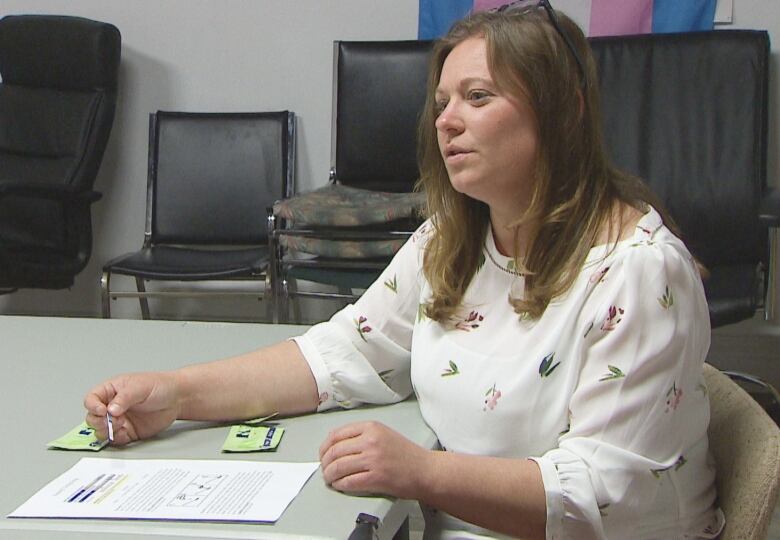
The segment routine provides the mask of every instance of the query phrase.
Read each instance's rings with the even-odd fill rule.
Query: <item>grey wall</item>
[[[311,189],[325,184],[330,160],[330,128],[332,41],[337,40],[416,39],[419,0],[72,0],[2,0],[0,15],[27,13],[51,13],[75,15],[111,22],[121,30],[123,38],[120,96],[116,119],[96,188],[105,195],[94,207],[95,246],[89,266],[78,276],[72,289],[63,291],[26,290],[0,297],[0,314],[27,314],[85,316],[99,316],[99,282],[101,265],[112,257],[140,248],[144,225],[148,113],[157,109],[204,111],[293,110],[298,116],[297,180],[299,189]],[[264,310],[255,300],[202,303],[189,300],[151,306],[155,313],[178,318],[256,319]],[[780,36],[780,4],[772,0],[735,0],[733,27],[768,29],[773,36]],[[590,1],[586,0],[558,0],[554,4],[587,28]],[[777,182],[777,124],[776,84],[771,87],[773,96],[770,147],[770,178]],[[114,316],[139,318],[137,301],[123,300],[113,303]],[[310,319],[322,316],[328,311],[317,302],[303,306]],[[777,51],[773,48],[772,80],[777,81]],[[116,284],[132,287],[131,282],[116,278]]]

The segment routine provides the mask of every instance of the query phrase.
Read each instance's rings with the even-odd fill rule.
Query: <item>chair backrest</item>
[[[644,179],[662,199],[679,225],[692,252],[707,265],[750,263],[755,266],[768,260],[766,229],[758,221],[758,207],[766,182],[769,41],[765,31],[722,31],[595,38],[590,40],[599,71],[606,140],[611,156],[618,166]]]
[[[115,112],[121,45],[121,34],[114,25],[78,17],[51,15],[15,15],[0,18],[0,183],[18,187],[31,184],[69,188],[78,193],[87,193],[92,190],[108,140]],[[14,286],[60,288],[71,285],[74,276],[86,265],[92,249],[92,230],[89,204],[65,209],[59,201],[41,198],[8,196],[0,199],[0,247],[27,254],[27,259],[36,269],[19,261],[15,266],[20,275],[7,282],[8,276],[0,277],[0,285],[11,282]]]
[[[738,385],[712,366],[705,364],[704,371],[711,407],[711,418],[708,432],[711,451],[716,463],[716,479],[718,495],[718,502],[726,517],[726,527],[720,540],[742,539],[747,540],[766,538],[766,533],[775,508],[780,482],[780,431],[775,423],[758,404]]]
[[[159,111],[150,115],[149,164],[146,241],[153,244],[256,245],[267,243],[266,211],[276,199],[292,196],[294,185],[295,115],[290,111],[247,113],[193,113]]]
[[[419,176],[416,156],[417,126],[425,99],[427,74],[432,42],[428,41],[336,41],[334,45],[334,92],[331,177],[339,183],[359,188],[382,191],[410,192]]]
[[[118,29],[110,24],[77,17],[40,15],[5,16],[0,21],[0,127],[0,180],[26,181],[69,185],[87,191],[92,188],[110,132],[115,109],[121,38]]]

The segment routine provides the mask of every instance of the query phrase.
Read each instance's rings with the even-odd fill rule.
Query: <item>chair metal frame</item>
[[[277,218],[270,209],[267,216],[270,261],[269,270],[272,298],[271,306],[273,323],[289,322],[289,300],[296,298],[308,298],[338,300],[346,302],[353,302],[359,298],[361,294],[355,294],[353,288],[338,288],[338,292],[299,291],[295,279],[288,276],[288,272],[292,267],[311,268],[322,268],[342,270],[375,270],[379,272],[387,266],[389,259],[329,259],[320,257],[312,258],[298,258],[292,255],[286,255],[279,242],[279,237],[287,234],[313,238],[323,238],[323,230],[286,228],[285,220]],[[327,240],[373,240],[409,238],[415,231],[393,230],[384,232],[353,230],[345,230],[327,229]],[[300,321],[299,307],[297,303],[292,307],[296,311],[295,320]]]
[[[771,188],[764,195],[759,212],[759,218],[769,229],[768,234],[769,254],[767,267],[764,274],[767,280],[765,294],[763,300],[764,319],[768,321],[775,321],[777,314],[778,287],[777,282],[779,276],[778,257],[780,257],[780,188]]]
[[[244,278],[226,278],[222,281],[257,283],[262,280],[263,288],[259,291],[190,290],[185,291],[181,290],[163,289],[147,292],[144,278],[135,277],[136,291],[111,291],[111,271],[104,271],[100,279],[102,318],[111,318],[110,303],[112,299],[129,298],[139,298],[142,319],[150,319],[148,298],[218,298],[253,297],[260,301],[267,297],[269,301],[268,310],[272,315],[274,311],[273,283],[270,256],[269,262],[262,273]],[[155,246],[153,235],[154,193],[155,186],[154,171],[155,147],[157,143],[156,113],[151,113],[149,127],[149,155],[144,239],[142,249]],[[287,151],[286,155],[287,167],[284,189],[284,197],[290,197],[294,193],[295,185],[296,118],[293,112],[288,111],[286,132],[287,144]],[[228,115],[233,114],[239,116],[252,113],[198,113],[204,116]]]

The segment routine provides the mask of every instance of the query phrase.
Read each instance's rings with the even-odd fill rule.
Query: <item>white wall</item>
[[[223,111],[292,110],[297,114],[297,179],[300,190],[318,187],[326,183],[330,159],[330,121],[333,40],[415,39],[417,30],[417,0],[76,0],[3,0],[0,4],[0,15],[27,13],[54,13],[82,16],[113,23],[122,33],[123,45],[117,115],[96,188],[105,195],[93,208],[95,246],[91,260],[70,291],[23,290],[0,298],[0,313],[62,314],[88,316],[99,316],[99,281],[102,264],[113,257],[140,248],[144,229],[148,128],[148,113],[157,110]],[[170,309],[183,318],[205,316],[236,318],[258,316],[257,301],[199,302],[187,300],[151,308],[156,312]],[[137,301],[123,300],[112,303],[115,317],[140,317]],[[132,281],[117,277],[114,283],[132,288]]]
[[[2,0],[0,15],[28,13],[52,13],[82,16],[113,23],[120,29],[123,39],[120,92],[116,119],[96,187],[105,197],[94,206],[95,243],[92,259],[69,291],[24,290],[0,298],[0,314],[99,316],[99,287],[100,269],[107,259],[140,248],[144,229],[148,113],[157,109],[204,111],[292,110],[298,115],[298,189],[311,189],[325,184],[330,160],[330,132],[332,41],[337,40],[416,39],[419,0],[72,0]],[[182,318],[256,319],[263,311],[253,300],[202,303],[189,301],[152,306],[154,312]],[[780,5],[774,0],[735,0],[733,27],[766,29],[780,41]],[[774,83],[771,90],[770,182],[778,183],[777,91]],[[587,28],[590,0],[557,0],[554,4]],[[113,303],[114,316],[139,318],[138,302],[123,299]],[[772,80],[777,81],[777,49],[773,47]],[[312,304],[304,308],[315,318],[324,311]],[[131,287],[131,283],[116,279],[116,284]]]

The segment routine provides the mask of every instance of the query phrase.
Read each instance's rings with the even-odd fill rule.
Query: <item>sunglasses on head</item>
[[[510,11],[527,12],[540,8],[544,9],[553,27],[562,39],[573,56],[581,75],[581,85],[584,90],[586,83],[586,74],[583,62],[568,34],[561,28],[557,15],[548,0],[517,0],[515,1],[490,10],[492,12],[506,12]]]

